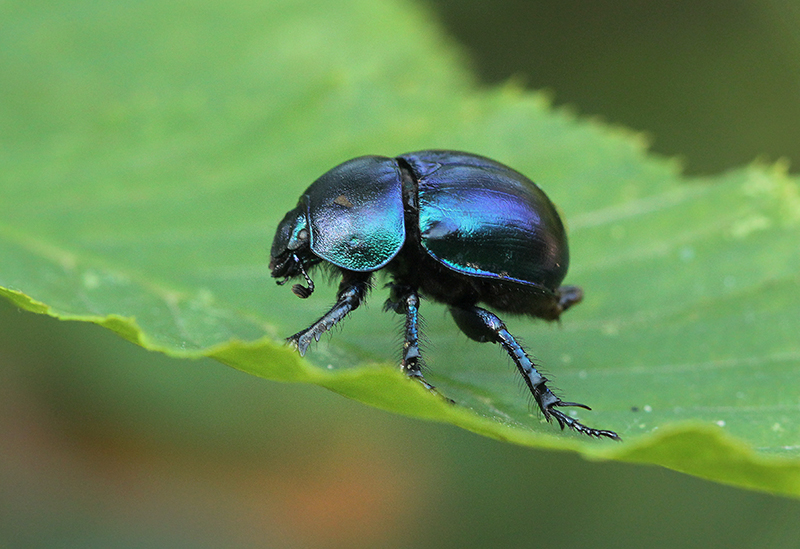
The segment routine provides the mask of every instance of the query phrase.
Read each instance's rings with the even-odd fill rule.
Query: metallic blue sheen
[[[323,259],[342,268],[360,272],[377,270],[386,265],[400,250],[405,240],[405,233],[401,178],[397,164],[387,158],[376,156],[365,156],[348,161],[329,171],[314,182],[301,197],[301,203],[305,203],[311,236],[310,243],[312,251]]]
[[[569,261],[566,234],[555,207],[539,187],[518,172],[491,160],[474,155],[444,154],[439,151],[424,151],[400,157],[408,162],[418,180],[420,243],[432,257],[449,268],[467,275],[508,280],[527,285],[544,287],[551,291],[556,289],[566,276]]]
[[[306,208],[304,204],[299,204],[296,208],[288,212],[280,224],[273,242],[273,249],[294,251],[302,247],[305,243],[302,237],[304,231],[307,232]]]

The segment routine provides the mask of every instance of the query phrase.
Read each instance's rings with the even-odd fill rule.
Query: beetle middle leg
[[[319,341],[321,335],[329,330],[344,318],[348,314],[359,306],[365,297],[370,287],[371,273],[354,272],[342,269],[343,277],[337,293],[337,301],[329,311],[309,327],[287,338],[288,342],[296,346],[302,357],[312,341]]]
[[[589,410],[589,407],[581,404],[561,401],[546,385],[547,379],[539,373],[525,351],[508,331],[504,323],[494,314],[484,309],[475,306],[467,307],[453,307],[449,309],[460,329],[470,338],[476,341],[499,343],[510,356],[526,382],[545,418],[549,421],[551,417],[555,418],[563,430],[567,426],[576,431],[592,436],[619,439],[618,435],[612,431],[590,428],[560,411],[555,407],[575,406]]]
[[[422,360],[419,345],[419,295],[416,289],[407,284],[392,283],[388,285],[391,289],[390,298],[385,302],[384,309],[405,315],[403,354],[401,368],[405,374],[421,383],[424,387],[432,392],[436,393],[435,387],[425,380],[422,373]]]

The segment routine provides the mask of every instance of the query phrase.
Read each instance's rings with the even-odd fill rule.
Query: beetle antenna
[[[297,257],[296,253],[292,255],[309,287],[305,287],[300,284],[293,285],[292,292],[299,297],[304,299],[309,297],[313,293],[315,288],[313,280],[309,276],[306,271],[301,260]]]

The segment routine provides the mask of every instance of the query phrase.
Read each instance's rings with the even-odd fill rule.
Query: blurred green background
[[[353,403],[318,387],[272,384],[209,361],[183,361],[144,351],[93,325],[66,323],[18,311],[2,301],[0,311],[0,546],[17,547],[457,547],[576,545],[592,547],[799,547],[800,502],[724,487],[661,469],[584,461],[570,454],[543,452],[502,444],[454,428],[394,416]],[[665,3],[658,5],[633,2],[500,2],[440,0],[427,6],[452,38],[463,45],[477,74],[486,85],[516,77],[533,89],[550,89],[557,104],[650,134],[655,152],[683,157],[689,173],[715,173],[760,157],[800,159],[800,7],[781,1]]]

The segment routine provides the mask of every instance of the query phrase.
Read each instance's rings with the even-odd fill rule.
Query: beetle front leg
[[[329,330],[343,319],[348,314],[359,306],[365,297],[370,287],[371,273],[349,271],[342,269],[343,275],[337,294],[337,301],[329,311],[308,328],[297,333],[287,338],[288,342],[296,346],[302,357],[312,341],[319,341],[321,335]]]
[[[403,354],[401,365],[401,369],[405,374],[421,383],[424,387],[432,392],[436,393],[435,387],[425,380],[422,373],[422,360],[419,345],[419,296],[417,290],[408,285],[393,283],[389,285],[392,293],[384,306],[384,310],[392,310],[397,313],[405,315]]]
[[[508,331],[504,323],[494,314],[484,309],[473,306],[471,307],[451,307],[450,310],[457,325],[468,337],[476,341],[499,343],[511,357],[524,379],[546,419],[555,418],[563,430],[567,426],[578,432],[597,437],[605,437],[618,440],[619,436],[612,431],[590,428],[560,411],[555,407],[576,406],[589,410],[589,407],[581,404],[561,401],[546,385],[547,379],[539,373],[525,351]]]

